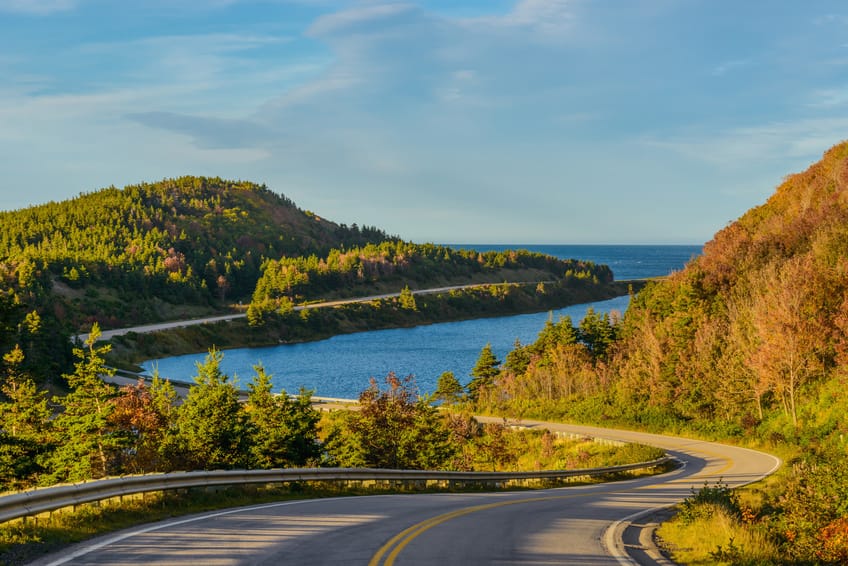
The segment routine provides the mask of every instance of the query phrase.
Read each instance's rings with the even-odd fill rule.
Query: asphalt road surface
[[[37,561],[38,566],[111,564],[184,565],[334,564],[379,566],[404,565],[449,565],[564,564],[595,565],[635,564],[631,556],[639,556],[639,546],[628,542],[623,527],[646,512],[678,502],[709,481],[712,485],[720,479],[731,487],[753,482],[774,471],[780,462],[773,456],[745,449],[689,439],[566,425],[544,424],[551,429],[662,446],[686,465],[664,475],[605,484],[532,491],[460,494],[416,494],[365,496],[277,503],[227,510],[146,525],[90,541]],[[528,426],[544,426],[531,421],[521,422]]]

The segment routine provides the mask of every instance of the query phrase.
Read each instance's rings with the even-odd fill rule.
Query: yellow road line
[[[397,534],[381,547],[369,562],[369,566],[378,566],[384,555],[392,549],[383,563],[384,566],[392,566],[398,554],[413,540],[421,534],[438,525],[458,517],[479,511],[505,506],[524,503],[542,501],[580,497],[586,494],[572,494],[563,496],[555,496],[504,501],[468,507],[436,516],[416,524]]]
[[[476,512],[494,508],[517,504],[583,497],[585,493],[503,501],[464,508],[430,518],[411,526],[397,534],[384,544],[375,554],[369,562],[369,566],[380,566],[381,562],[383,566],[393,566],[395,559],[415,538],[432,528],[455,518]],[[712,452],[699,449],[700,453],[722,460],[726,460],[726,464],[715,472],[711,472],[710,475],[720,475],[732,467],[735,462],[731,459]],[[643,486],[636,488],[616,491],[612,493],[626,493],[652,487],[650,486]]]

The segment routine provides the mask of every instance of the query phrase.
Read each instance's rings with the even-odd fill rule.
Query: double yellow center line
[[[480,511],[511,505],[552,500],[581,497],[575,493],[570,495],[510,500],[468,507],[436,516],[416,524],[402,531],[393,537],[381,547],[369,562],[369,566],[393,566],[395,559],[404,548],[418,536],[432,528],[455,518]]]
[[[369,566],[393,566],[396,558],[404,549],[410,543],[416,538],[430,529],[455,518],[473,513],[490,509],[512,505],[536,502],[575,498],[585,496],[585,494],[571,494],[565,495],[509,500],[463,508],[436,516],[413,525],[395,535],[378,550],[369,562]],[[718,470],[710,472],[709,476],[721,475],[735,464],[733,460],[718,454],[698,449],[702,453],[720,460],[724,460],[725,464]],[[617,493],[635,491],[644,488],[636,488],[634,489],[616,490]]]

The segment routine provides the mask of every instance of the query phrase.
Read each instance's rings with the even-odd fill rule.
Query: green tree
[[[116,393],[115,387],[102,379],[113,375],[113,371],[105,365],[105,356],[111,350],[111,345],[95,346],[100,336],[99,326],[94,323],[84,348],[75,348],[74,353],[78,360],[73,373],[64,376],[72,390],[61,400],[65,410],[55,419],[53,428],[57,447],[50,459],[51,478],[52,482],[73,481],[104,477],[110,473],[110,459],[127,444],[124,436],[115,434],[109,422],[114,406],[111,401]]]
[[[34,481],[36,477],[43,469],[41,465],[42,456],[50,450],[49,429],[51,413],[47,405],[46,393],[37,389],[33,381],[21,370],[24,360],[24,353],[17,344],[14,349],[3,357],[5,378],[0,386],[0,390],[5,398],[0,404],[0,466],[0,490],[26,486]]]
[[[47,405],[46,392],[38,390],[32,379],[21,370],[24,360],[23,352],[17,344],[14,349],[3,357],[6,375],[0,389],[7,400],[1,404],[3,409],[0,413],[0,428],[13,436],[40,441],[49,427],[51,412]]]
[[[451,371],[444,371],[438,379],[436,390],[434,394],[435,399],[442,401],[446,404],[454,404],[461,400],[464,392],[464,389],[459,381]]]
[[[527,370],[532,358],[531,348],[522,345],[519,339],[515,339],[512,351],[508,352],[504,362],[504,367],[516,375],[521,375]]]
[[[478,401],[481,391],[492,386],[500,371],[500,362],[493,353],[490,343],[487,343],[482,350],[474,367],[471,372],[472,379],[468,385],[469,397],[474,401]]]
[[[251,448],[252,452],[252,463],[255,467],[266,469],[278,467],[301,466],[318,461],[321,452],[317,434],[317,425],[321,417],[311,404],[311,393],[303,390],[297,398],[291,398],[282,390],[278,396],[272,393],[271,377],[266,373],[263,365],[256,365],[254,378],[248,386],[247,412],[252,425],[253,439]]]
[[[595,359],[605,359],[608,351],[616,336],[616,331],[615,327],[611,321],[608,313],[600,314],[591,307],[587,309],[586,314],[580,323],[578,332],[579,338],[587,347]]]
[[[168,454],[172,460],[172,464],[189,469],[221,469],[247,467],[250,459],[250,441],[252,434],[250,422],[239,401],[238,391],[229,376],[221,371],[220,365],[224,355],[212,348],[203,363],[198,363],[195,384],[190,389],[183,404],[179,408],[173,437],[168,440],[169,446]]]
[[[402,290],[399,296],[398,300],[399,304],[402,309],[416,311],[417,309],[417,305],[415,297],[408,286],[405,286]]]

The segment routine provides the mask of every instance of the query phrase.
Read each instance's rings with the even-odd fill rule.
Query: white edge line
[[[641,517],[666,508],[673,506],[673,504],[660,506],[639,511],[612,523],[606,530],[603,537],[603,543],[614,559],[622,566],[639,566],[639,563],[632,559],[627,553],[624,547],[623,540],[623,532],[632,521]]]
[[[639,566],[639,564],[628,555],[624,547],[623,538],[623,533],[628,523],[641,517],[673,506],[674,505],[666,505],[640,511],[625,517],[610,524],[605,531],[603,537],[603,544],[615,560],[622,566]],[[734,446],[736,448],[763,455],[770,456],[775,462],[773,467],[759,478],[737,485],[734,489],[752,484],[762,480],[771,475],[783,464],[782,460],[775,455],[744,447]],[[687,461],[682,461],[684,469]]]
[[[306,499],[301,500],[281,502],[242,507],[204,514],[188,518],[158,523],[138,529],[134,529],[105,539],[98,543],[85,546],[70,554],[48,563],[44,566],[60,566],[72,560],[134,536],[170,527],[246,511],[266,509],[291,505],[302,504],[318,501],[329,501],[345,499],[339,496],[334,498]]]

